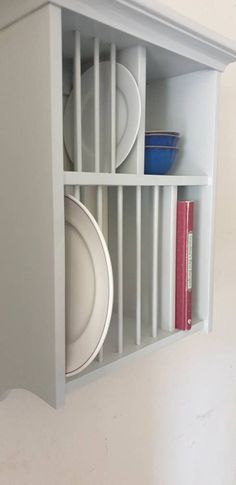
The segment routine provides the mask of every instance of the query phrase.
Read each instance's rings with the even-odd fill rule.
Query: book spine
[[[194,204],[193,201],[177,201],[177,218],[176,241],[176,297],[175,328],[181,330],[190,330],[192,323],[192,252],[193,230],[193,208]]]

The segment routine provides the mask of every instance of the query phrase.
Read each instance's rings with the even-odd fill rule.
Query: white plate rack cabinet
[[[35,393],[54,407],[62,406],[67,391],[102,374],[128,360],[203,330],[208,331],[212,328],[212,290],[214,207],[214,197],[216,172],[217,108],[220,73],[236,58],[236,46],[159,4],[155,12],[131,0],[52,0],[23,0],[19,2],[3,2],[0,7],[0,55],[1,77],[0,104],[1,188],[0,192],[1,248],[0,297],[0,391],[22,387]],[[97,359],[80,374],[69,379],[65,378],[65,263],[64,192],[74,193],[95,215],[107,241],[112,261],[115,289],[113,314],[110,328],[102,350]],[[193,270],[193,326],[189,332],[175,331],[174,326],[175,294],[175,251],[176,205],[178,198],[195,200]],[[141,121],[135,144],[123,164],[116,171],[116,61],[127,67],[137,82],[141,100]],[[171,174],[161,176],[144,175],[144,131],[158,128],[181,132],[181,147],[178,160]],[[95,74],[95,139],[94,170],[89,172],[84,167],[81,146],[81,75],[93,63]],[[111,66],[110,166],[101,170],[99,151],[99,61],[108,60]],[[74,92],[74,164],[70,164],[63,145],[63,106],[73,86]]]

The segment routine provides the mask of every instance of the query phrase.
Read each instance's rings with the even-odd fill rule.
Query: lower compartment
[[[82,186],[76,191],[81,202],[89,209],[100,225],[110,253],[114,282],[114,302],[111,322],[103,347],[95,361],[80,373],[66,380],[70,383],[79,378],[83,380],[91,373],[102,374],[104,368],[111,367],[129,357],[157,349],[207,327],[209,320],[209,296],[207,289],[209,282],[209,252],[210,230],[207,224],[211,199],[211,186],[188,187],[166,186],[139,187],[109,186]],[[194,200],[193,257],[192,329],[186,332],[175,329],[176,228],[176,212],[177,200]],[[73,188],[67,187],[66,191],[73,193]]]

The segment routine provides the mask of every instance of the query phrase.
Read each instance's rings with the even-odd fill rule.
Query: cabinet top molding
[[[199,62],[205,65],[218,70],[223,71],[228,64],[236,60],[236,43],[179,14],[173,10],[157,1],[155,10],[147,7],[135,0],[26,0],[17,1],[1,0],[0,11],[0,30],[23,18],[25,16],[49,4],[66,9],[75,14],[79,14],[129,34],[146,42],[150,42]]]

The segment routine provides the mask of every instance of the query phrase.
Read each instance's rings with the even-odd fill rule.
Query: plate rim
[[[140,91],[136,80],[134,76],[130,70],[126,66],[119,62],[116,62],[116,69],[119,68],[121,73],[122,71],[132,83],[136,93],[137,97],[137,119],[136,128],[134,131],[133,137],[131,138],[132,142],[130,144],[129,148],[124,151],[126,153],[122,156],[120,161],[117,161],[117,157],[116,160],[115,167],[117,170],[124,161],[125,161],[132,149],[135,143],[140,127],[142,108]],[[67,99],[64,110],[63,134],[64,145],[68,156],[72,163],[74,164],[74,161],[70,154],[68,150],[68,143],[66,142],[65,129],[65,120],[68,119],[68,107],[71,102],[71,98],[75,92],[73,87]],[[81,91],[82,89],[82,83],[83,77],[94,71],[94,65],[92,65],[82,74],[81,79]],[[111,64],[111,61],[101,61],[98,66]],[[122,92],[129,104],[129,96],[125,96],[125,94],[122,90]],[[81,115],[83,110],[83,101],[82,99],[81,108]],[[116,90],[120,87],[116,84]],[[133,121],[133,114],[131,117]]]
[[[65,194],[63,199],[68,199],[70,200],[81,209],[82,209],[91,222],[97,233],[104,253],[107,268],[108,280],[108,298],[107,305],[106,318],[100,338],[93,352],[84,363],[75,369],[71,371],[67,372],[65,364],[65,373],[66,377],[70,377],[77,374],[83,370],[94,360],[102,346],[105,340],[110,323],[111,319],[113,306],[114,288],[113,274],[111,261],[109,251],[105,239],[101,230],[97,222],[94,217],[84,204],[77,199],[73,196],[69,194]],[[67,343],[66,346],[67,349]]]

